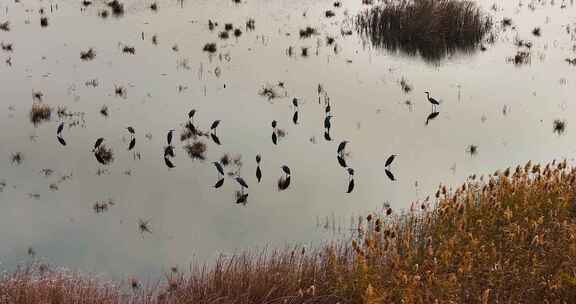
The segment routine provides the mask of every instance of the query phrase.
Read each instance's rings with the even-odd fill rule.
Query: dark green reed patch
[[[469,1],[449,0],[420,0],[410,1],[400,0],[368,8],[357,15],[355,21],[356,29],[364,41],[376,47],[396,52],[400,52],[410,55],[420,55],[425,61],[436,62],[456,52],[462,52],[467,53],[475,50],[492,27],[491,19],[483,14],[478,6],[474,3]]]

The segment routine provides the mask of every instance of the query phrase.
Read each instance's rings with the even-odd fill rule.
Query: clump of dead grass
[[[412,1],[400,0],[393,0],[367,9],[360,13],[355,20],[357,30],[363,38],[374,46],[394,51],[399,51],[411,55],[419,55],[427,61],[436,61],[456,52],[469,52],[474,50],[482,41],[491,28],[492,24],[490,18],[486,17],[475,3],[470,1],[448,0],[416,0]]]

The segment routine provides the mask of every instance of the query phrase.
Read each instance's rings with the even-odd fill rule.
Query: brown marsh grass
[[[48,105],[39,101],[35,101],[37,102],[33,102],[32,107],[29,114],[30,120],[33,124],[34,126],[38,126],[41,123],[45,122],[50,121],[52,112],[52,108]]]
[[[204,160],[207,158],[206,157],[205,153],[207,149],[207,145],[204,142],[200,141],[195,141],[191,144],[184,145],[184,149],[190,158],[194,160]]]
[[[455,0],[394,0],[366,9],[357,16],[355,21],[357,30],[363,38],[377,48],[382,48],[396,52],[400,51],[409,55],[419,55],[426,61],[434,62],[457,52],[471,52],[477,48],[491,28],[491,19],[484,16],[480,9],[474,2]]]
[[[129,281],[113,285],[88,277],[36,268],[23,268],[4,275],[0,280],[0,298],[14,304],[49,303],[195,303],[418,303],[571,303],[576,296],[576,169],[567,166],[566,161],[554,161],[546,165],[527,164],[499,171],[483,177],[470,176],[462,186],[452,189],[441,185],[434,196],[413,204],[409,211],[402,214],[388,210],[369,214],[356,224],[355,235],[347,240],[326,243],[314,249],[296,247],[219,257],[213,266],[192,266],[189,273],[169,273],[161,283],[147,287],[143,285],[131,292]]]

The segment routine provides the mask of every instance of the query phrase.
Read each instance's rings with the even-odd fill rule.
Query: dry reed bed
[[[394,51],[399,51],[412,55],[419,55],[427,61],[437,61],[448,55],[458,52],[469,52],[477,48],[491,28],[491,19],[483,15],[480,9],[474,2],[463,0],[391,0],[365,10],[358,15],[355,21],[357,30],[366,41],[370,42],[373,46]]]
[[[373,213],[358,223],[358,233],[351,240],[326,244],[312,251],[299,247],[256,254],[243,254],[219,259],[213,267],[195,266],[186,274],[175,271],[166,275],[166,279],[156,286],[139,288],[139,284],[129,283],[124,287],[109,285],[82,276],[26,269],[7,274],[0,281],[0,299],[7,299],[8,303],[231,303],[523,303],[567,303],[576,298],[576,169],[568,167],[565,161],[551,163],[545,166],[527,164],[479,178],[470,177],[464,185],[453,191],[441,185],[435,197],[414,204],[410,212],[402,214]]]

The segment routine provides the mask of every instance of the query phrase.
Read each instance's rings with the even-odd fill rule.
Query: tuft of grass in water
[[[128,46],[124,46],[122,50],[123,53],[131,54],[134,55],[135,53],[135,47]]]
[[[48,105],[39,101],[35,101],[37,102],[33,102],[29,115],[30,120],[34,126],[38,126],[40,124],[44,122],[50,121],[52,112],[52,108]]]
[[[14,51],[13,50],[13,44],[11,43],[6,43],[2,42],[1,41],[0,46],[3,51],[10,52]]]
[[[196,141],[191,144],[184,145],[184,149],[190,158],[194,160],[205,160],[206,158],[205,153],[207,149],[207,145],[204,142],[200,141]]]
[[[102,116],[107,117],[109,116],[109,109],[107,105],[103,105],[100,110],[101,111],[99,111]]]
[[[120,17],[124,15],[124,5],[120,2],[118,0],[114,0],[107,3],[108,7],[111,9],[112,13],[115,17]]]
[[[420,55],[425,61],[436,62],[449,55],[459,52],[470,52],[476,49],[490,30],[492,25],[490,18],[485,16],[474,2],[454,0],[417,0],[413,1],[395,0],[366,9],[357,15],[355,20],[356,28],[364,40],[376,47],[396,52],[400,51],[409,55]]]
[[[12,164],[16,165],[20,165],[23,161],[24,158],[22,153],[21,152],[18,152],[11,154],[10,159]]]
[[[219,36],[220,39],[225,40],[229,38],[229,32],[227,31],[223,31],[221,32],[220,32],[218,36]]]
[[[557,134],[558,135],[562,135],[565,133],[567,124],[565,120],[564,120],[557,119],[553,121],[553,132]]]
[[[507,61],[512,63],[517,66],[521,66],[526,64],[530,64],[531,60],[531,52],[527,51],[518,50],[516,54],[512,57],[508,57]]]
[[[42,18],[41,16],[40,23],[41,27],[47,27],[48,25],[48,18],[44,16]]]
[[[474,145],[469,145],[466,150],[466,152],[470,154],[472,156],[473,156],[477,155],[478,151],[478,146]]]
[[[317,30],[316,29],[309,26],[308,26],[305,28],[300,30],[299,32],[300,38],[308,38],[312,36],[313,35],[317,34]]]
[[[96,57],[96,55],[95,51],[91,48],[86,51],[81,51],[80,56],[81,59],[85,61],[92,60]]]
[[[246,29],[250,31],[254,31],[255,29],[255,20],[252,18],[250,18],[246,23]]]
[[[411,92],[412,91],[412,87],[405,78],[402,78],[400,81],[400,85],[402,89],[403,92],[407,94]]]
[[[0,30],[5,31],[10,31],[10,22],[8,21],[4,21],[6,22],[1,22],[0,25]]]
[[[221,256],[212,265],[193,265],[188,273],[174,272],[158,284],[146,285],[133,278],[115,284],[52,268],[38,263],[6,273],[0,278],[0,296],[15,304],[42,303],[104,303],[176,303],[317,303],[571,303],[576,296],[576,183],[576,169],[568,166],[565,160],[544,165],[527,164],[499,171],[482,177],[470,176],[464,184],[452,189],[441,185],[433,196],[417,202],[406,212],[393,212],[389,207],[361,218],[354,225],[354,235],[344,241],[330,241],[314,249],[297,247]]]
[[[216,44],[214,43],[208,43],[204,45],[203,50],[204,51],[210,53],[215,53],[217,50]]]

